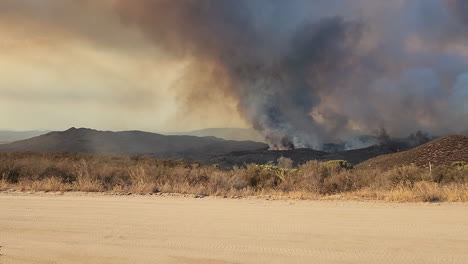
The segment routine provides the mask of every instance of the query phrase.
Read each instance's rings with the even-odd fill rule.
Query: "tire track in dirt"
[[[0,263],[30,264],[35,263],[111,263],[115,264],[136,263],[186,263],[319,263],[368,264],[372,263],[449,264],[467,263],[468,227],[468,204],[442,204],[438,206],[430,206],[423,204],[401,204],[395,205],[362,203],[296,202],[292,204],[279,201],[268,202],[247,200],[155,198],[85,196],[16,197],[0,194],[0,245],[8,245],[8,254],[0,257]],[[0,248],[0,254],[4,254],[4,249]]]

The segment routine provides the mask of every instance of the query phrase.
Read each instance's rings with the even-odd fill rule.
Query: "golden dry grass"
[[[169,161],[143,157],[90,155],[86,154],[52,153],[47,154],[31,153],[22,154],[0,154],[0,190],[8,190],[61,192],[72,191],[147,194],[157,192],[234,197],[232,196],[251,196],[294,199],[364,199],[403,202],[435,202],[439,201],[460,202],[468,201],[468,167],[459,164],[434,168],[432,172],[425,168],[420,168],[413,165],[396,168],[386,171],[374,169],[354,169],[344,162],[322,162],[312,161],[293,169],[288,162],[282,162],[288,164],[287,168],[275,166],[256,165],[252,164],[228,171],[218,169],[217,166],[205,166],[184,161]]]

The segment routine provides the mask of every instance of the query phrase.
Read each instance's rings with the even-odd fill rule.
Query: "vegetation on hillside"
[[[434,140],[430,142],[410,150],[391,154],[383,155],[370,159],[358,165],[359,168],[369,168],[390,169],[394,167],[413,164],[419,167],[424,167],[448,165],[458,161],[468,162],[468,137],[460,135],[453,135]]]

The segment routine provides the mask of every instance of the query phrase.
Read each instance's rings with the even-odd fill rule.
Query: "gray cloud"
[[[0,3],[0,17],[21,18],[45,24],[59,34],[71,34],[100,48],[115,48],[119,52],[186,63],[181,77],[171,85],[184,105],[181,114],[197,111],[224,100],[237,102],[238,111],[253,127],[262,132],[273,148],[306,147],[320,148],[323,142],[349,138],[357,134],[369,133],[383,127],[393,135],[405,135],[420,129],[437,134],[458,132],[467,129],[465,119],[466,110],[459,98],[465,98],[468,66],[467,22],[468,4],[462,0],[398,0],[394,1],[356,0],[293,0],[289,1],[271,0],[248,1],[244,0],[149,0],[129,1],[125,0],[87,1],[68,0],[64,1],[6,1]],[[156,50],[149,48],[146,40],[150,41]]]

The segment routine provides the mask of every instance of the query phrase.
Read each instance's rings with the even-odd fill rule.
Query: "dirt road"
[[[468,204],[396,204],[345,202],[237,200],[208,198],[200,199],[176,197],[73,195],[24,195],[0,194],[0,264],[43,263],[113,263],[197,263],[210,264],[233,263],[442,263],[468,263]]]

